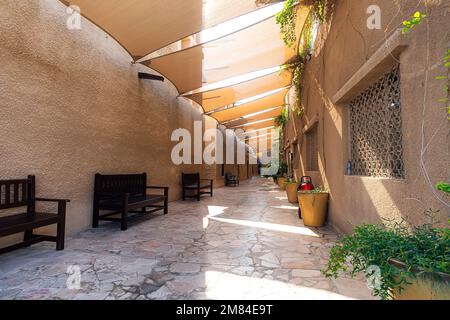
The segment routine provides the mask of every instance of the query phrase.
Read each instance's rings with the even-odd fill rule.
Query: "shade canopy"
[[[258,8],[254,0],[60,0],[67,5],[75,5],[79,7],[82,15],[97,25],[114,38],[136,59],[144,56],[185,37],[252,11]]]
[[[275,17],[271,17],[250,27],[217,40],[155,58],[143,63],[167,77],[177,88],[181,94],[221,81],[234,77],[284,64],[292,59],[296,54],[295,49],[286,47],[281,37],[279,25],[276,24]],[[298,14],[300,21],[305,22],[309,9],[301,7]]]
[[[68,6],[74,5],[80,8],[80,13],[118,41],[131,56],[135,63],[141,63],[157,71],[174,84],[180,95],[201,105],[206,114],[212,116],[220,123],[229,128],[242,128],[248,131],[274,126],[274,117],[280,114],[280,110],[292,81],[292,75],[282,67],[295,58],[298,50],[285,46],[274,14],[280,11],[282,7],[277,0],[266,1],[248,0],[68,0],[59,0]],[[298,39],[310,12],[309,2],[299,1],[297,8],[296,34]],[[224,32],[230,25],[234,26],[231,31]],[[254,12],[264,6],[263,11]],[[220,29],[222,33],[216,33]]]
[[[223,110],[212,113],[211,116],[218,120],[220,123],[224,122],[237,119],[241,117],[263,111],[271,108],[278,107],[284,105],[286,95],[289,89],[290,88],[284,88],[275,93],[260,99],[256,100]]]
[[[231,121],[226,123],[226,127],[227,126],[231,128],[238,127],[246,128],[250,124],[268,119],[274,118],[280,114],[280,111],[281,107],[277,107],[275,108],[271,108],[261,113],[256,114],[252,115],[248,115],[235,120],[231,120]]]
[[[228,105],[230,105],[236,102],[271,91],[275,88],[287,86],[291,84],[291,73],[287,71],[279,71],[279,70],[272,73],[252,80],[221,88],[214,90],[207,91],[203,93],[198,93],[186,96],[201,105],[206,112]]]

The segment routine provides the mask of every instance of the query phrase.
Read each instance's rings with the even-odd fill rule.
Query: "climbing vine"
[[[284,43],[289,47],[293,47],[296,43],[296,36],[295,32],[297,13],[297,2],[294,0],[287,0],[284,6],[283,10],[276,15],[276,23],[280,25],[281,32]]]
[[[446,96],[438,100],[439,102],[446,103],[447,115],[448,120],[450,120],[450,84],[449,86],[450,78],[450,49],[447,49],[447,51],[442,60],[445,68],[446,70],[446,75],[440,75],[435,78],[438,80],[446,81],[445,82],[443,86],[443,92],[444,92]]]
[[[282,108],[280,115],[279,115],[274,119],[275,127],[283,129],[287,123],[289,119],[289,112],[288,108],[284,107],[285,108]]]
[[[403,21],[403,24],[404,28],[402,29],[402,33],[405,34],[407,33],[415,27],[419,25],[423,20],[423,19],[427,17],[427,15],[418,11],[416,12],[415,12],[412,18],[408,20]]]
[[[276,23],[280,25],[281,33],[284,41],[287,46],[292,48],[297,42],[296,30],[297,10],[298,1],[294,0],[287,0],[284,6],[283,10],[276,15]],[[312,13],[313,20],[323,23],[325,19],[325,7],[324,0],[315,0],[312,5]]]

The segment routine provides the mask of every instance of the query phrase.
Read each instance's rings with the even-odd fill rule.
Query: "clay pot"
[[[397,290],[394,291],[394,300],[450,300],[450,275],[443,273],[432,274],[430,273],[419,273],[414,277],[407,278],[411,285],[405,285],[401,293]],[[404,264],[401,262],[393,259],[389,262],[397,268],[404,268]]]
[[[280,189],[284,191],[286,188],[286,178],[282,177],[278,177],[277,182],[277,183],[280,188]]]
[[[297,193],[299,185],[298,183],[288,182],[286,185],[286,191],[289,203],[298,203],[298,197]]]
[[[301,209],[301,214],[303,222],[305,226],[316,227],[324,226],[327,216],[328,203],[329,193],[318,193],[298,192],[298,199],[299,205]]]

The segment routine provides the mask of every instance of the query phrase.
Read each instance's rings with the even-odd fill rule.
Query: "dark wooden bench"
[[[121,230],[127,230],[129,221],[160,210],[164,210],[164,214],[168,214],[168,187],[151,186],[147,186],[147,173],[142,174],[108,175],[95,174],[95,180],[93,214],[93,227],[97,228],[99,224],[99,220],[112,221],[121,221]],[[159,189],[164,191],[164,194],[147,194],[147,189]],[[100,211],[107,211],[107,213],[100,214]],[[113,217],[119,215],[120,213],[120,217]],[[146,208],[154,208],[149,210]]]
[[[56,242],[56,250],[64,250],[65,226],[66,205],[69,200],[61,199],[36,198],[35,193],[35,177],[31,175],[27,179],[17,180],[0,180],[0,210],[8,210],[16,208],[26,207],[26,213],[16,213],[0,217],[0,237],[8,236],[14,234],[24,232],[24,238],[23,242],[0,249],[0,254],[5,253],[20,248],[27,247],[33,244],[44,241],[49,241]],[[55,202],[58,206],[57,213],[46,213],[36,212],[36,202]],[[34,234],[33,229],[50,225],[57,224],[57,229],[56,236],[42,235]]]
[[[235,187],[239,185],[239,179],[235,176],[230,173],[231,172],[226,172],[225,177],[225,185],[228,186],[233,186]]]
[[[201,195],[206,194],[210,194],[211,198],[213,195],[213,179],[201,179],[199,173],[195,173],[191,174],[182,173],[182,199],[184,200],[187,198],[196,198],[199,202]],[[187,191],[192,194],[187,195]],[[209,191],[204,191],[206,189]]]

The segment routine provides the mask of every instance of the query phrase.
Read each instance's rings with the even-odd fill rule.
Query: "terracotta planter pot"
[[[277,179],[278,187],[279,185],[280,189],[284,191],[286,188],[285,181],[286,183],[286,178],[280,177]]]
[[[401,293],[396,290],[394,292],[394,300],[450,300],[450,275],[445,273],[431,274],[424,273],[408,279],[411,284],[404,287]],[[403,268],[404,264],[399,261],[393,260],[392,259],[391,264],[398,268]]]
[[[301,210],[301,215],[305,226],[315,227],[319,227],[324,225],[326,220],[327,214],[329,193],[312,193],[298,192],[298,200]]]
[[[298,203],[298,195],[297,195],[299,184],[297,183],[287,183],[286,187],[286,191],[289,203]]]

